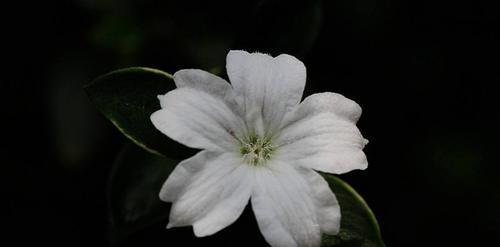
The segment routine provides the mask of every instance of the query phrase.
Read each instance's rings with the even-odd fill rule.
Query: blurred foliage
[[[224,74],[225,55],[228,49],[244,49],[276,54],[289,52],[304,61],[308,70],[307,94],[324,91],[339,92],[357,101],[364,108],[359,127],[371,142],[365,149],[370,165],[366,171],[347,174],[342,176],[369,201],[378,218],[388,246],[499,246],[500,198],[496,190],[500,188],[497,141],[500,137],[500,92],[495,85],[498,81],[499,33],[499,16],[495,1],[387,1],[361,0],[292,2],[282,0],[236,1],[80,0],[56,1],[46,2],[7,2],[4,11],[15,15],[2,15],[4,73],[0,82],[2,110],[3,144],[0,162],[7,170],[2,172],[10,190],[6,196],[9,234],[19,245],[34,239],[39,243],[78,246],[101,245],[106,241],[107,214],[104,189],[114,156],[126,139],[92,108],[81,87],[100,74],[120,68],[135,66],[155,67],[171,73],[183,68],[200,68]],[[242,221],[223,231],[233,234],[245,228],[245,223],[256,224],[248,211]],[[166,231],[152,227],[142,242]],[[179,229],[174,234],[190,238],[192,231]],[[34,222],[46,223],[45,227],[27,227]]]

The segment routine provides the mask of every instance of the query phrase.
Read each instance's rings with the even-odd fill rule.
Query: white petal
[[[366,142],[361,134],[355,124],[361,113],[361,108],[353,101],[346,98],[341,95],[332,93],[323,93],[310,96],[303,101],[295,111],[289,113],[286,118],[282,127],[282,131],[276,142],[280,146],[278,155],[283,159],[292,160],[297,164],[325,172],[339,174],[347,172],[355,169],[365,169],[367,166],[367,160],[365,155],[362,150]]]
[[[299,172],[301,172],[311,188],[311,193],[312,197],[313,197],[319,224],[320,224],[321,232],[331,235],[335,235],[339,232],[340,228],[341,216],[341,211],[340,207],[336,198],[325,179],[316,172],[310,169],[299,168]]]
[[[237,147],[237,141],[234,136],[241,136],[244,129],[244,123],[230,108],[223,100],[205,92],[192,88],[184,87],[170,91],[165,95],[159,97],[164,107],[151,115],[151,120],[156,128],[169,137],[185,145],[193,148],[213,150],[235,150]]]
[[[188,87],[197,89],[205,92],[215,96],[215,97],[223,99],[228,106],[239,116],[244,116],[241,107],[237,104],[233,90],[231,85],[226,80],[208,72],[202,70],[196,69],[184,69],[178,71],[173,75],[175,83],[178,88],[184,87]]]
[[[199,89],[206,92],[223,97],[227,94],[232,90],[231,85],[225,80],[217,76],[205,71],[197,69],[184,69],[178,71],[173,75],[175,83],[177,87],[189,87]]]
[[[232,86],[226,80],[208,72],[202,70],[196,69],[185,69],[177,71],[173,76],[175,83],[178,88],[184,87],[188,87],[197,89],[208,93],[220,98],[225,99],[229,103],[234,104],[235,102]]]
[[[252,177],[248,171],[249,167],[241,163],[241,159],[234,154],[227,153],[223,154],[208,153],[207,151],[202,151],[194,157],[183,162],[178,165],[169,177],[160,194],[160,198],[164,199],[168,201],[173,200],[173,204],[171,209],[168,227],[193,225],[195,235],[199,237],[213,234],[231,224],[239,217],[248,202],[252,189]]]
[[[248,53],[244,51],[230,51],[227,56],[226,68],[236,96],[237,100],[244,110],[247,122],[253,125],[254,131],[261,135],[267,132],[273,132],[280,124],[285,113],[292,107],[299,103],[304,89],[306,77],[306,70],[304,64],[293,56],[283,54],[274,58],[268,55],[259,53]]]
[[[273,163],[264,168],[259,169],[255,169],[255,188],[251,198],[252,207],[258,223],[260,230],[268,243],[274,247],[310,247],[319,246],[321,242],[321,227],[318,221],[318,215],[316,209],[316,204],[312,195],[313,191],[304,177],[296,168],[273,159]]]
[[[159,194],[160,199],[166,202],[174,202],[182,191],[190,181],[190,179],[202,169],[208,163],[213,162],[214,159],[218,158],[220,154],[212,152],[204,151],[200,151],[195,155],[191,157],[180,162],[171,173],[168,178],[163,185]]]

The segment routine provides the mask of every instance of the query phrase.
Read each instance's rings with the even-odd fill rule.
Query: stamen
[[[246,139],[241,142],[240,152],[242,156],[244,161],[248,164],[254,166],[260,166],[265,164],[271,157],[275,150],[275,147],[271,143],[271,139],[267,137],[261,137],[254,134],[250,134]]]

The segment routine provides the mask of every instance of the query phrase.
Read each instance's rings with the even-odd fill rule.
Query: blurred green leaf
[[[108,200],[110,220],[110,239],[112,243],[117,243],[121,242],[129,236],[150,225],[168,218],[169,210],[169,204],[160,201],[158,194],[164,181],[178,162],[161,156],[152,155],[131,144],[127,144],[118,155],[114,163],[108,186]]]
[[[144,30],[140,28],[131,15],[106,15],[94,28],[91,34],[92,42],[97,46],[114,52],[124,57],[134,55],[139,51],[144,40]]]
[[[157,95],[163,94],[176,88],[171,75],[159,70],[148,68],[134,67],[114,71],[98,78],[85,87],[86,92],[93,103],[123,134],[139,146],[152,153],[157,154],[167,154],[172,157],[181,159],[194,155],[195,151],[175,142],[159,132],[153,125],[150,120],[150,115],[161,107]]]
[[[329,174],[321,173],[321,174],[329,184],[337,199],[341,207],[341,228],[339,234],[332,236],[324,235],[323,240],[322,247],[340,246],[347,247],[383,247],[385,246],[383,242],[377,221],[372,211],[362,197],[349,185],[338,177]]]
[[[323,16],[321,0],[300,1],[272,0],[274,1],[265,0],[257,2],[252,14],[248,19],[232,47],[242,48],[251,51],[269,52],[277,55],[281,53],[292,54],[298,56],[305,56],[314,44],[320,32]]]
[[[109,198],[111,228],[110,230],[112,242],[118,243],[133,234],[147,227],[168,219],[170,204],[162,202],[157,197],[163,183],[178,162],[172,159],[150,154],[130,144],[122,150],[115,162],[109,185]],[[322,247],[342,246],[347,247],[384,247],[379,228],[374,215],[366,203],[358,193],[345,182],[335,176],[322,173],[340,203],[342,215],[340,234],[333,236],[324,235]],[[260,234],[258,231],[250,234]]]

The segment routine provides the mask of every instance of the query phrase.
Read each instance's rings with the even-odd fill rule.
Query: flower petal
[[[367,166],[367,160],[365,155],[362,150],[367,141],[362,136],[355,124],[361,113],[361,108],[354,101],[350,100],[339,94],[331,93],[321,93],[307,97],[295,110],[287,115],[282,127],[282,131],[276,142],[280,151],[278,155],[283,159],[289,160],[293,160],[295,164],[325,172],[339,174],[347,172],[356,169],[365,169]]]
[[[161,102],[163,109],[157,111],[151,115],[151,120],[156,128],[169,137],[187,146],[194,148],[212,150],[235,150],[237,146],[236,136],[241,136],[244,129],[244,124],[240,117],[237,116],[223,100],[205,92],[192,88],[184,87],[173,90],[162,96],[158,96]]]
[[[266,132],[273,132],[278,128],[285,113],[292,107],[299,103],[304,89],[306,77],[306,70],[304,64],[293,56],[283,54],[274,58],[268,55],[259,53],[248,53],[244,51],[230,51],[227,56],[226,66],[228,75],[233,86],[237,100],[244,110],[246,117],[246,121],[253,127],[255,132],[260,135],[267,134]]]
[[[191,157],[180,162],[170,174],[168,178],[163,185],[160,191],[159,196],[162,201],[169,202],[173,202],[177,199],[179,195],[189,182],[192,177],[202,169],[205,165],[207,163],[213,162],[213,160],[220,156],[218,153],[205,151],[200,151],[195,155]]]
[[[241,164],[241,159],[235,155],[229,153],[219,154],[202,151],[195,156],[179,164],[174,170],[165,183],[160,194],[160,199],[168,201],[173,201],[169,221],[167,228],[181,226],[193,225],[195,235],[199,237],[213,234],[233,223],[241,214],[249,200],[252,189],[252,176],[249,176],[248,166]]]
[[[189,87],[199,89],[205,92],[215,95],[219,96],[223,98],[232,91],[231,85],[225,80],[217,76],[205,71],[197,69],[184,69],[178,71],[173,75],[175,83],[178,88],[185,87]]]
[[[268,243],[274,247],[308,247],[319,246],[321,242],[321,227],[318,221],[318,217],[315,200],[312,195],[313,191],[306,180],[296,167],[273,160],[273,163],[263,168],[255,169],[255,188],[252,194],[251,201],[253,210],[257,220],[260,230]]]
[[[233,90],[231,85],[226,80],[208,72],[202,70],[196,69],[184,69],[178,71],[173,75],[175,83],[178,88],[185,87],[194,88],[205,92],[213,95],[220,98],[224,99],[227,103],[231,105],[235,105],[235,100]]]
[[[331,235],[337,235],[340,229],[341,215],[341,211],[340,207],[336,198],[325,179],[316,172],[310,169],[300,167],[299,170],[311,188],[311,196],[313,197],[317,215],[319,224],[322,232]]]

